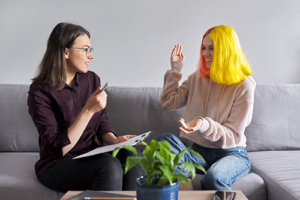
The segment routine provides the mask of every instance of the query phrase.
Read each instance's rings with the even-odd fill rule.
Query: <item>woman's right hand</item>
[[[95,90],[95,91],[89,98],[86,103],[85,108],[87,111],[92,113],[93,114],[97,112],[98,112],[106,107],[107,101],[107,94],[104,90],[103,92],[101,87]]]
[[[185,56],[184,55],[182,52],[182,46],[178,44],[176,45],[175,46],[171,54],[171,61],[184,63]]]
[[[181,117],[179,121],[182,126],[183,127],[179,127],[180,130],[186,134],[188,134],[194,132],[198,130],[200,130],[200,127],[201,129],[203,123],[203,119],[201,117],[197,117],[195,118],[191,121],[187,123],[186,124],[185,120],[182,118]]]

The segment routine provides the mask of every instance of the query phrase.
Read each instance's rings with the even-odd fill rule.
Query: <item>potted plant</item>
[[[128,150],[135,154],[135,156],[127,157],[125,168],[125,175],[132,167],[137,166],[142,168],[143,173],[145,173],[143,177],[137,179],[137,199],[141,199],[145,200],[149,199],[153,200],[166,199],[178,199],[179,181],[181,184],[185,183],[190,184],[185,176],[180,173],[175,175],[175,171],[179,165],[183,164],[186,167],[181,170],[182,173],[186,168],[192,175],[193,180],[195,176],[195,167],[205,172],[205,169],[199,164],[193,164],[189,162],[182,162],[180,161],[185,152],[188,151],[195,153],[197,155],[204,161],[203,157],[198,153],[189,148],[182,151],[177,155],[172,153],[171,152],[169,144],[167,141],[158,141],[152,140],[149,145],[143,141],[138,145],[142,145],[146,146],[143,152],[143,156],[139,156],[137,151],[135,147],[128,145],[114,149],[113,153],[113,157],[115,157],[121,148],[127,149]]]

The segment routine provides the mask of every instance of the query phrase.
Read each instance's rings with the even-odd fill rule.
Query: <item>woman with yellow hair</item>
[[[180,137],[185,138],[193,142],[192,149],[203,156],[203,160],[194,154],[189,152],[182,157],[182,161],[186,161],[201,164],[207,171],[201,181],[201,188],[207,190],[231,190],[231,185],[238,179],[249,173],[251,165],[245,148],[246,146],[245,128],[250,124],[252,118],[254,98],[254,92],[256,84],[252,77],[251,67],[247,61],[242,49],[237,35],[231,27],[222,25],[210,29],[204,34],[201,46],[198,69],[193,73],[179,86],[179,82],[182,76],[181,71],[185,59],[181,45],[176,45],[171,54],[171,69],[166,72],[164,79],[164,83],[163,92],[161,98],[161,105],[163,110],[170,111],[186,106],[184,118],[179,120],[182,126],[180,128]],[[172,134],[168,133],[164,133],[157,138],[161,141],[165,140],[169,142],[173,153],[178,153],[188,147],[178,138]],[[180,172],[184,166],[180,166],[175,173],[181,173],[189,178],[190,174],[187,170]]]

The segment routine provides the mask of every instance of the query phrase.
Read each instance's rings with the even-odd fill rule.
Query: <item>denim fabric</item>
[[[192,149],[202,155],[205,161],[204,164],[201,158],[190,152],[186,152],[184,156],[182,157],[181,162],[188,162],[201,164],[205,168],[206,172],[203,179],[201,181],[201,185],[202,189],[207,190],[231,190],[231,186],[235,181],[249,173],[251,168],[250,161],[248,157],[246,149],[243,147],[238,147],[227,149],[216,149],[206,148],[198,145],[194,143],[192,146]],[[178,154],[181,151],[187,148],[187,147],[179,138],[172,134],[168,133],[164,133],[157,138],[158,141],[168,141],[170,145],[172,153]],[[192,176],[186,169],[182,174],[189,178]],[[184,166],[185,165],[180,165],[177,169],[175,173],[179,173]],[[197,169],[196,173],[204,173]]]

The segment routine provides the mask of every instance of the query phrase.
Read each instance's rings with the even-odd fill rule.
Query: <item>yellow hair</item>
[[[237,35],[231,27],[223,25],[220,25],[211,30],[208,36],[213,40],[214,46],[214,50],[213,59],[210,71],[210,78],[214,81],[222,84],[229,85],[241,82],[243,80],[248,76],[252,76],[252,71],[250,66],[246,58],[242,49]]]

